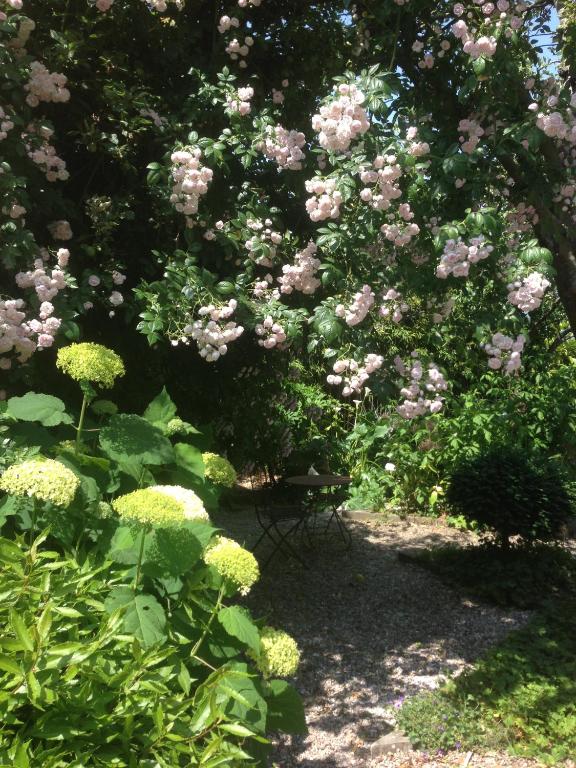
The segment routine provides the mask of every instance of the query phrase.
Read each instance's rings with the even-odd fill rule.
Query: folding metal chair
[[[307,519],[311,512],[310,508],[307,504],[307,494],[305,490],[292,488],[279,483],[271,484],[256,492],[255,511],[259,523],[262,529],[262,533],[253,548],[254,553],[264,540],[269,540],[273,542],[273,547],[261,568],[265,569],[276,553],[291,557],[298,561],[303,567],[308,568],[308,564],[294,547],[293,542],[299,533],[304,534],[307,530]]]

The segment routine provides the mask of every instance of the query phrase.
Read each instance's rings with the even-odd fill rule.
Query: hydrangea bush
[[[57,397],[35,393],[9,398],[0,411],[0,425],[9,448],[7,465],[0,476],[0,580],[5,598],[2,608],[0,682],[7,693],[0,708],[4,724],[0,760],[5,764],[70,763],[133,765],[168,765],[201,764],[216,759],[229,765],[265,765],[269,747],[267,735],[274,731],[305,732],[304,712],[297,692],[284,678],[296,675],[299,654],[295,641],[283,632],[271,645],[268,628],[255,621],[240,602],[261,576],[256,558],[236,541],[219,535],[206,510],[215,480],[205,475],[205,468],[217,466],[216,481],[236,477],[229,462],[194,445],[202,434],[178,417],[172,398],[163,389],[141,415],[119,413],[116,408],[92,409],[84,403],[77,423]],[[108,384],[125,370],[121,358],[109,348],[80,344],[63,348],[57,357],[64,372],[77,381]],[[9,463],[10,454],[17,458],[22,441],[31,457]]]

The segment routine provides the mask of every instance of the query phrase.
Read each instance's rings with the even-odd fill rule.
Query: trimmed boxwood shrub
[[[547,457],[528,456],[511,448],[500,447],[475,458],[464,461],[454,471],[450,481],[447,496],[448,503],[469,521],[476,521],[482,529],[493,531],[499,544],[504,547],[509,547],[511,537],[517,536],[525,543],[558,539],[568,518],[572,513],[572,504],[562,475]]]

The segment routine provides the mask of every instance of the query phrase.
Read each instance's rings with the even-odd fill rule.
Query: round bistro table
[[[292,485],[303,486],[311,488],[318,488],[329,487],[346,486],[351,484],[352,478],[348,476],[344,476],[328,474],[309,474],[301,475],[285,478],[284,482]]]
[[[313,494],[313,500],[309,507],[311,514],[314,518],[314,530],[316,526],[316,518],[321,499],[320,495],[323,489],[333,489],[350,485],[352,481],[352,477],[330,474],[307,474],[285,478],[284,482],[290,485],[306,488]],[[324,531],[327,534],[333,522],[335,524],[347,550],[352,546],[352,536],[339,511],[340,499],[333,492],[326,495],[327,506],[331,513]]]

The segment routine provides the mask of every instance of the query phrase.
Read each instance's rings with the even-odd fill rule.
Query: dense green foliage
[[[398,713],[400,727],[421,747],[435,751],[455,748],[479,750],[507,747],[514,754],[536,758],[550,766],[573,756],[576,746],[576,658],[574,654],[574,635],[576,631],[576,606],[573,601],[556,603],[533,619],[526,628],[513,633],[467,672],[437,692],[422,695],[409,700]]]
[[[555,466],[543,455],[530,456],[516,449],[506,448],[495,448],[490,452],[460,463],[450,477],[447,495],[447,501],[456,513],[479,525],[481,530],[487,530],[495,533],[498,543],[504,547],[509,547],[511,537],[519,537],[522,543],[556,540],[560,537],[573,508],[561,474]]]
[[[424,419],[408,422],[397,415],[390,415],[369,397],[360,407],[355,423],[347,438],[348,454],[354,461],[352,468],[359,484],[358,503],[376,508],[392,506],[408,511],[416,510],[426,514],[442,512],[453,515],[446,504],[445,496],[451,474],[459,464],[490,452],[495,445],[506,446],[513,435],[513,446],[526,455],[534,454],[556,457],[554,463],[569,471],[576,454],[576,418],[572,404],[576,396],[572,348],[557,352],[550,362],[548,355],[539,357],[534,370],[525,372],[520,379],[500,379],[486,373],[472,385],[465,379],[448,412],[428,416]],[[384,470],[388,461],[396,467],[393,474]]]

